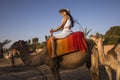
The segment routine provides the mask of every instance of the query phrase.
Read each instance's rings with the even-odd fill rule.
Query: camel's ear
[[[102,42],[106,41],[104,40],[106,39],[102,37],[100,38]]]
[[[102,35],[100,38],[99,36],[99,40],[103,42],[105,41],[105,39]]]
[[[94,36],[92,33],[89,37],[90,37],[90,38]]]

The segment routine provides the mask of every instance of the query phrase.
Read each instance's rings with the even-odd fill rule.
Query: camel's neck
[[[102,63],[106,60],[105,59],[104,47],[102,43],[100,44],[98,44],[97,47],[98,49],[100,62]]]
[[[39,66],[45,63],[45,62],[47,58],[47,49],[45,47],[41,52],[34,55],[30,55],[27,50],[26,52],[23,53],[25,54],[21,56],[23,57],[21,57],[25,65],[31,66],[35,66],[39,65]]]

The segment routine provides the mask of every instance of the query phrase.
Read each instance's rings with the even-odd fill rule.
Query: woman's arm
[[[68,17],[66,15],[63,19],[63,20],[60,26],[55,29],[49,32],[56,32],[62,29],[67,21]]]

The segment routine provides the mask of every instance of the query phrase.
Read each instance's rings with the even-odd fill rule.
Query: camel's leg
[[[51,69],[52,75],[52,80],[61,80],[59,72],[59,69]]]
[[[59,72],[59,65],[56,59],[56,62],[52,60],[49,61],[49,66],[51,70],[52,74],[52,80],[61,80]]]
[[[116,80],[120,80],[120,65],[118,65],[116,73]]]
[[[98,58],[99,60],[97,52],[94,51],[96,51],[94,47],[91,55],[91,65],[90,69],[91,77],[92,80],[99,80],[99,64],[98,61],[99,63]]]
[[[91,77],[92,80],[99,80],[99,66],[94,66],[92,65],[90,69]]]
[[[105,69],[108,76],[109,80],[112,80],[112,74],[111,69],[107,66],[105,66]]]
[[[91,79],[94,80],[99,80],[99,69],[91,67],[90,71],[91,75]]]
[[[12,67],[15,67],[15,59],[13,55],[12,54],[11,59]]]

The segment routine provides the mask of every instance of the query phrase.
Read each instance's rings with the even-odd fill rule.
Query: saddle
[[[88,48],[87,45],[86,41],[85,41],[83,32],[77,31],[79,32],[75,32],[71,34],[65,38],[57,40],[56,43],[57,44],[56,47],[56,52],[57,56],[61,56],[72,52],[79,51],[86,52],[87,48]],[[48,39],[47,44],[48,51],[49,57],[51,57],[52,51],[52,45],[50,39]]]

